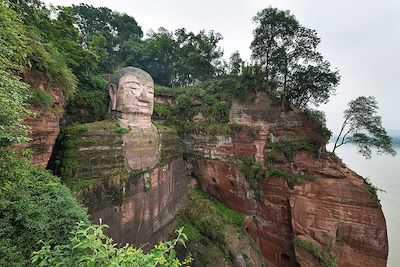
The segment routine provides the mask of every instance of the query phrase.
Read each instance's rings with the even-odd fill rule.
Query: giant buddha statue
[[[140,170],[152,167],[156,164],[160,150],[159,138],[156,127],[151,123],[151,116],[153,112],[154,102],[154,83],[152,77],[146,72],[140,69],[132,67],[126,67],[115,73],[112,77],[108,85],[110,97],[110,107],[112,116],[116,118],[122,126],[130,129],[130,132],[124,135],[124,147],[126,163],[127,170]]]

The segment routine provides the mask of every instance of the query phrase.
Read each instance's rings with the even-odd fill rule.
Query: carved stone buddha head
[[[111,102],[110,104],[112,115],[118,119],[123,126],[133,126],[136,128],[146,128],[151,127],[151,116],[153,112],[154,102],[154,83],[152,77],[146,72],[140,69],[133,67],[126,67],[115,73],[112,77],[108,86]]]

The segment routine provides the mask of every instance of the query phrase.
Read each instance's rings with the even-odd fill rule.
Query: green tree
[[[150,31],[147,38],[143,42],[142,50],[143,54],[142,62],[143,68],[149,72],[153,77],[156,83],[167,86],[174,86],[172,87],[193,85],[206,80],[216,75],[221,66],[222,51],[218,46],[218,42],[222,39],[221,35],[212,31],[209,32],[201,31],[197,34],[189,32],[182,28],[177,30],[173,33],[161,27],[157,32]]]
[[[370,95],[369,97],[361,96],[349,102],[349,108],[344,111],[344,121],[341,128],[334,145],[333,153],[341,146],[347,143],[351,143],[357,146],[358,150],[364,157],[369,158],[371,157],[371,148],[376,148],[378,153],[385,153],[393,156],[397,154],[392,147],[391,139],[382,125],[382,120],[378,114],[378,105],[376,99]]]
[[[179,96],[177,100],[177,103],[174,108],[174,112],[176,116],[186,121],[190,121],[195,114],[195,111],[193,105],[192,99],[190,96],[183,94]]]
[[[148,37],[143,41],[143,63],[144,69],[148,71],[152,76],[156,83],[168,86],[175,86],[177,81],[178,73],[177,66],[179,58],[179,45],[175,39],[173,33],[164,28],[159,28],[157,32],[151,31],[148,33]]]
[[[181,86],[193,85],[211,78],[216,75],[221,65],[221,58],[223,54],[222,49],[217,45],[222,39],[221,34],[211,31],[207,32],[203,30],[196,34],[192,32],[187,32],[185,28],[180,28],[175,33],[180,48],[179,52],[181,54],[177,63],[179,76],[178,77],[178,84]]]
[[[241,69],[243,64],[244,64],[244,61],[241,59],[239,51],[234,51],[230,57],[229,62],[229,68],[230,74],[232,74],[237,75],[241,73]]]
[[[292,103],[304,109],[309,102],[317,105],[321,103],[325,103],[334,91],[339,82],[340,78],[337,71],[332,71],[329,64],[316,49],[320,41],[315,31],[302,26],[292,14],[288,11],[281,11],[275,8],[269,7],[257,13],[254,19],[257,25],[251,45],[253,59],[262,67],[265,74],[265,86],[280,95],[283,109],[286,105]]]
[[[99,71],[109,73],[114,71],[121,62],[125,62],[124,56],[126,56],[126,48],[121,50],[122,47],[126,46],[126,42],[132,43],[132,40],[139,42],[143,35],[141,28],[133,17],[113,11],[105,7],[101,7],[97,8],[86,4],[81,4],[79,5],[72,5],[72,11],[77,21],[77,26],[81,34],[80,42],[82,47],[91,47],[98,51],[106,50],[107,54],[98,55],[99,65]],[[98,41],[98,36],[102,36],[104,41],[93,44],[93,40]],[[97,45],[97,48],[93,48]]]

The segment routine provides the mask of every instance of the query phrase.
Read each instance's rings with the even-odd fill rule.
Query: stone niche
[[[64,154],[61,171],[63,177],[73,190],[78,193],[78,197],[87,208],[92,220],[98,224],[100,217],[103,222],[111,227],[105,230],[117,243],[129,243],[139,246],[145,244],[151,245],[159,241],[174,223],[174,218],[177,212],[183,207],[187,192],[187,169],[182,157],[184,146],[174,131],[165,127],[158,132],[160,152],[154,165],[144,169],[128,170],[124,147],[124,134],[120,133],[123,128],[119,127],[115,119],[71,126],[67,130]],[[137,138],[138,148],[148,146],[148,140],[144,137],[143,140]]]
[[[174,224],[174,217],[183,206],[187,191],[187,169],[182,157],[184,146],[174,130],[162,125],[155,126],[151,121],[154,101],[154,84],[150,75],[140,69],[129,67],[117,72],[112,78],[108,86],[111,100],[110,106],[111,112],[110,119],[93,123],[73,125],[68,128],[65,136],[61,170],[61,175],[73,189],[87,208],[92,220],[97,223],[101,217],[103,223],[110,225],[106,231],[116,242],[122,244],[129,243],[139,246],[146,244],[151,246],[162,238]]]

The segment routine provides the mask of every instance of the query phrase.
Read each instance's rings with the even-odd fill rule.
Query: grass
[[[177,88],[168,87],[156,84],[154,88],[155,93],[162,94],[166,94],[176,96],[184,94],[190,94],[188,95],[197,94],[199,95],[204,94],[204,90],[202,88],[198,87],[175,87]]]
[[[258,190],[259,182],[266,178],[271,177],[279,177],[284,178],[287,182],[289,187],[293,188],[294,184],[305,180],[310,181],[316,180],[314,176],[307,174],[287,172],[279,168],[271,167],[265,167],[259,162],[255,162],[254,158],[243,158],[243,156],[240,160],[239,167],[240,170],[244,175],[251,188],[254,190]]]
[[[180,123],[179,127],[178,128],[178,134],[182,135],[183,134],[193,134],[198,135],[203,134],[215,136],[216,135],[230,135],[238,131],[241,127],[240,125],[230,124],[226,123],[212,122],[203,121],[199,122],[186,122]]]
[[[270,149],[274,151],[280,151],[284,154],[286,158],[292,160],[293,157],[296,151],[308,151],[316,153],[318,149],[318,144],[311,143],[303,141],[298,141],[284,140],[284,141],[273,143],[267,143],[265,147],[266,149]]]
[[[36,89],[32,90],[29,101],[33,106],[40,107],[52,107],[54,103],[54,99],[51,93],[40,88],[34,88]]]
[[[327,245],[323,247],[322,252],[320,249],[317,245],[311,243],[305,240],[300,239],[296,237],[296,238],[293,239],[293,244],[297,249],[301,249],[309,253],[318,259],[319,261],[320,266],[325,267],[337,267],[336,258],[332,256],[331,255],[331,245]]]
[[[235,225],[239,227],[243,227],[244,221],[244,216],[241,214],[237,213],[231,209],[224,205],[224,204],[208,194],[201,191],[197,191],[197,193],[205,199],[211,202],[211,203],[218,213],[225,218],[226,222],[226,223]]]
[[[226,239],[227,235],[234,233],[240,235],[244,234],[243,224],[244,222],[244,216],[235,212],[213,197],[197,189],[191,189],[188,194],[188,202],[185,209],[177,216],[178,223],[177,228],[184,227],[183,232],[188,236],[189,242],[185,251],[191,253],[197,266],[222,266],[217,263],[223,263],[230,260],[230,255],[227,248]]]
[[[185,227],[184,231],[187,235],[193,237],[188,239],[196,241],[205,238],[206,238],[216,241],[222,241],[224,237],[225,226],[229,225],[236,228],[240,232],[242,231],[244,222],[244,215],[237,213],[226,206],[215,198],[199,190],[194,189],[189,191],[188,198],[189,202],[186,209],[178,215],[178,227]]]

